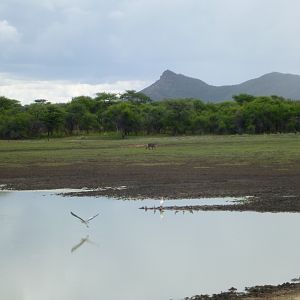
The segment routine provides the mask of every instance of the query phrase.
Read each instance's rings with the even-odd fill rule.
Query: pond
[[[242,290],[246,286],[261,284],[280,284],[300,275],[299,265],[300,259],[300,236],[297,231],[300,226],[300,215],[283,213],[213,212],[176,213],[167,210],[162,217],[158,212],[139,210],[139,206],[153,206],[154,201],[124,201],[101,197],[64,197],[49,191],[38,192],[0,192],[0,299],[13,300],[53,300],[101,299],[156,300],[182,299],[186,296],[225,291],[232,286]],[[70,215],[70,210],[83,217],[88,217],[100,212],[99,216],[92,220],[88,228],[77,219]],[[211,199],[211,204],[218,204],[228,200]],[[199,204],[195,199],[190,201]]]

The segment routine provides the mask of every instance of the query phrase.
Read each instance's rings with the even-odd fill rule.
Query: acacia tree
[[[156,133],[160,133],[163,131],[164,125],[164,121],[166,117],[166,108],[158,103],[152,103],[150,104],[144,104],[140,107],[141,109],[141,116],[142,128],[147,134]]]
[[[26,108],[26,112],[31,116],[30,128],[31,136],[35,137],[43,134],[46,130],[44,122],[46,111],[47,113],[47,105],[43,102],[36,102],[34,103],[25,107]]]
[[[255,96],[247,94],[242,93],[242,94],[237,95],[233,95],[233,99],[239,104],[242,105],[244,104],[252,101],[255,100]]]
[[[46,129],[47,131],[48,141],[50,137],[51,136],[52,136],[54,131],[57,130],[63,125],[64,121],[64,111],[57,105],[51,104],[47,104],[45,113],[43,117],[43,121]]]
[[[130,103],[120,103],[109,107],[105,115],[105,118],[106,126],[110,127],[113,125],[117,131],[121,133],[122,138],[124,138],[128,135],[133,132],[137,133],[139,131],[141,124],[139,113],[134,105]]]
[[[169,100],[163,103],[165,105],[166,109],[165,125],[168,130],[174,135],[183,134],[190,130],[192,126],[192,120],[195,113],[193,102],[189,100],[181,99],[175,100]]]
[[[0,113],[5,111],[12,110],[17,111],[15,110],[20,110],[22,107],[19,101],[17,100],[7,98],[3,96],[0,96]]]
[[[150,97],[141,92],[137,92],[134,90],[127,90],[126,92],[121,95],[120,99],[124,101],[128,101],[132,103],[139,104],[144,103],[148,103],[152,101]]]

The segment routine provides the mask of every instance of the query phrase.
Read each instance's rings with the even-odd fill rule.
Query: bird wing
[[[86,221],[71,211],[71,215],[72,215],[77,218],[81,220],[81,221],[85,223]]]
[[[89,222],[90,221],[99,215],[99,213],[98,213],[92,217],[91,217],[85,221]]]

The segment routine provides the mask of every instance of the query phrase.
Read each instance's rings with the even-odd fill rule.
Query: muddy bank
[[[285,197],[275,196],[266,198],[253,197],[248,197],[244,200],[236,202],[231,204],[219,205],[180,205],[168,206],[167,204],[163,206],[155,206],[151,207],[143,206],[139,208],[146,211],[158,211],[162,212],[166,211],[183,212],[206,211],[244,211],[267,212],[279,213],[280,212],[300,212],[300,201],[297,201],[296,196],[289,197]]]
[[[0,184],[5,184],[8,188],[23,190],[32,189],[36,190],[41,189],[78,188],[86,187],[99,190],[87,192],[83,195],[98,196],[109,196],[127,198],[158,198],[162,197],[175,199],[182,198],[225,197],[233,197],[254,196],[253,201],[249,202],[244,205],[222,207],[218,206],[200,209],[229,210],[240,210],[300,212],[300,162],[286,168],[276,165],[265,166],[249,165],[224,165],[208,163],[204,161],[193,160],[182,164],[158,165],[138,165],[110,162],[103,162],[58,166],[30,166],[15,168],[0,167]],[[126,185],[126,189],[98,189],[102,187],[117,187]]]
[[[273,285],[256,286],[247,288],[245,288],[245,292],[238,292],[234,287],[230,288],[227,292],[222,292],[218,294],[208,295],[197,295],[190,297],[186,297],[185,300],[209,300],[243,299],[271,299],[275,300],[284,299],[291,299],[289,300],[295,299],[295,300],[300,298],[300,283],[284,283],[282,284],[273,286]]]

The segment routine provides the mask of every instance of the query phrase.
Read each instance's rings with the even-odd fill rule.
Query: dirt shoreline
[[[273,212],[300,212],[300,162],[285,168],[275,165],[265,166],[247,165],[223,165],[211,164],[201,161],[190,161],[183,164],[177,164],[148,166],[109,162],[105,162],[78,164],[50,167],[40,166],[27,166],[15,168],[11,167],[0,167],[0,183],[11,189],[26,190],[69,188],[81,188],[86,187],[90,188],[126,186],[126,189],[119,190],[115,189],[98,190],[83,193],[84,195],[97,196],[110,196],[124,198],[134,198],[138,199],[149,198],[157,199],[161,197],[174,199],[183,198],[218,197],[236,197],[253,196],[252,200],[242,205],[209,207],[209,209],[222,210],[227,210]],[[80,196],[80,192],[73,195]]]
[[[300,299],[300,283],[292,283],[288,282],[283,284],[275,285],[269,285],[257,286],[245,288],[245,292],[238,292],[234,287],[230,288],[227,292],[222,292],[218,294],[214,294],[210,296],[208,295],[196,295],[191,297],[187,297],[183,300],[230,300],[234,299],[255,300],[263,299],[278,300],[295,300]]]

